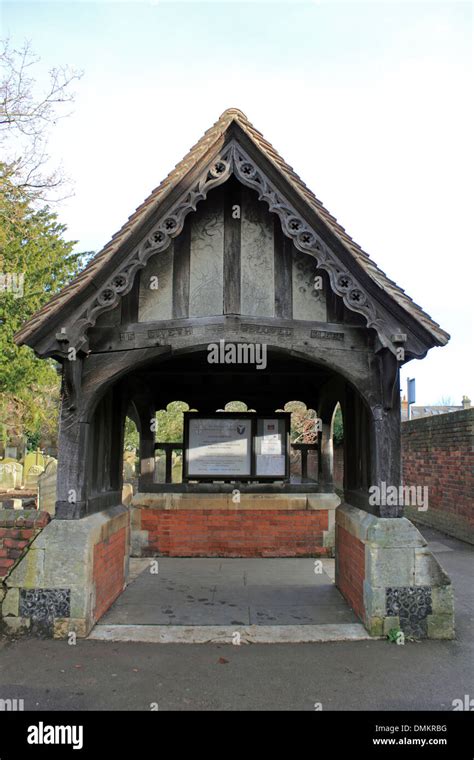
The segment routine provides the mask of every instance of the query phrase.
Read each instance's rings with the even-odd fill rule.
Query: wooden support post
[[[85,516],[86,512],[88,492],[88,479],[87,454],[89,443],[89,424],[81,419],[81,407],[84,403],[81,392],[83,361],[79,357],[74,360],[65,361],[63,368],[61,396],[61,407],[58,443],[57,496],[55,515],[57,519],[75,519]]]
[[[379,365],[380,378],[382,391],[380,402],[372,407],[372,420],[370,432],[371,441],[370,456],[370,485],[377,486],[381,489],[385,487],[394,486],[398,489],[401,481],[401,430],[400,407],[399,366],[394,357],[385,350],[381,354]],[[380,504],[379,513],[381,517],[403,517],[403,506],[399,504],[395,505]]]
[[[168,447],[165,450],[165,457],[166,455],[165,464],[165,483],[172,483],[172,449]]]
[[[242,187],[240,182],[230,179],[227,184],[224,199],[224,241],[223,280],[223,314],[240,314],[241,306],[241,215],[241,206],[242,202],[241,193]]]
[[[357,475],[357,449],[356,426],[356,408],[357,398],[354,390],[350,386],[346,386],[343,407],[344,437],[344,492],[352,492],[358,488]]]
[[[64,411],[61,415],[60,428],[58,443],[57,496],[55,515],[56,519],[76,519],[86,516],[88,475],[87,468],[87,455],[89,439],[89,424],[85,422],[80,422]]]
[[[306,480],[308,476],[307,459],[308,455],[308,451],[306,448],[302,448],[301,451],[301,473],[302,481]]]
[[[148,486],[153,485],[155,472],[155,432],[152,423],[155,418],[155,409],[150,399],[135,400],[135,404],[140,420],[140,440],[139,457],[140,461],[139,490],[146,491]]]
[[[182,450],[184,445],[180,442],[156,442],[154,445],[155,452],[157,450],[161,450],[165,452],[165,484],[172,484],[172,455],[175,450]]]
[[[401,480],[401,468],[400,459],[401,455],[400,434],[400,407],[385,411],[382,406],[377,406],[373,411],[372,436],[373,440],[371,462],[371,485],[378,486],[381,490],[385,487],[392,486],[399,487]],[[388,505],[380,504],[380,517],[403,517],[403,506],[397,505]]]
[[[139,487],[141,491],[146,491],[149,484],[153,484],[154,480],[155,463],[154,452],[154,441],[152,436],[146,433],[142,433],[140,440],[140,464]]]
[[[322,482],[328,485],[333,485],[333,441],[331,427],[331,422],[323,422],[320,438],[320,444],[319,455],[321,479]]]
[[[369,503],[369,487],[371,483],[371,476],[368,452],[372,451],[373,442],[371,434],[370,419],[370,411],[364,403],[360,394],[350,386],[346,385],[343,407],[344,433],[344,491],[346,501],[356,507],[379,514],[378,507],[372,507]]]

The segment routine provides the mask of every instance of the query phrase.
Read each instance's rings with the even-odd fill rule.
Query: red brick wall
[[[177,510],[141,509],[141,529],[149,533],[149,544],[142,552],[149,556],[163,556],[276,557],[326,555],[331,551],[323,547],[323,531],[328,529],[328,510],[243,510],[209,509]]]
[[[365,575],[365,544],[338,524],[336,530],[337,563],[336,584],[345,598],[359,618],[364,619],[363,586]]]
[[[0,578],[4,578],[23,555],[33,540],[50,521],[50,515],[46,512],[34,510],[24,510],[2,509],[0,513]]]
[[[125,584],[124,565],[124,560],[127,548],[127,529],[123,527],[94,546],[93,573],[93,579],[95,587],[95,606],[93,616],[96,621],[103,615],[123,590]]]
[[[443,530],[464,540],[474,541],[474,409],[470,409],[436,416],[412,420],[402,423],[402,463],[403,481],[405,485],[428,486],[429,506],[425,513],[412,508],[405,509],[407,516],[411,519]]]

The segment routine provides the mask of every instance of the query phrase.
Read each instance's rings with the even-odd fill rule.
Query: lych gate
[[[398,500],[369,500],[369,487],[400,485],[400,365],[446,343],[449,336],[370,260],[239,110],[229,109],[73,282],[54,298],[19,332],[15,339],[62,363],[63,375],[56,516],[49,529],[62,533],[69,553],[91,559],[75,580],[68,579],[76,610],[56,630],[88,630],[123,588],[130,528],[134,555],[165,553],[279,556],[318,555],[332,550],[336,525],[337,584],[371,632],[380,633],[396,619],[409,631],[408,608],[427,636],[452,634],[450,585],[415,528],[404,517]],[[316,411],[320,422],[317,445],[318,475],[311,478],[238,478],[190,479],[185,483],[158,483],[155,472],[155,412],[178,398],[203,415],[212,415],[236,398],[261,418],[269,419],[289,401],[297,398]],[[130,516],[121,504],[123,434],[126,415],[134,421],[140,434],[140,477]],[[332,425],[336,404],[341,406],[344,425],[344,492],[342,500],[335,493],[332,475]],[[225,348],[259,347],[266,361],[237,361]],[[258,533],[270,510],[272,514],[273,535]],[[48,576],[50,587],[64,587],[59,569]],[[213,542],[209,511],[220,526],[218,543]],[[226,361],[210,361],[210,351],[217,345]],[[226,515],[232,516],[232,530],[225,534]],[[186,524],[193,526],[179,542]]]

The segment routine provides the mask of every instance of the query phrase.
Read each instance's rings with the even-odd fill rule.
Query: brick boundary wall
[[[142,556],[209,557],[278,557],[329,556],[332,550],[323,545],[323,531],[327,531],[329,521],[328,510],[268,510],[191,509],[165,510],[141,508],[141,530],[148,532],[147,546],[142,547]]]
[[[0,580],[3,580],[26,552],[31,543],[49,522],[51,518],[48,512],[33,510],[0,509]]]
[[[405,515],[412,521],[435,528],[470,543],[474,543],[474,408],[435,416],[402,422],[402,476],[404,485],[428,486],[429,505],[427,511],[423,512],[414,507],[405,507]]]
[[[340,525],[336,525],[337,554],[336,571],[336,585],[359,618],[365,623],[363,584],[365,577],[365,544]]]
[[[127,551],[127,528],[123,527],[95,545],[93,555],[93,581],[95,589],[95,601],[93,613],[94,620],[98,620],[107,611],[123,590],[125,585],[124,558]]]

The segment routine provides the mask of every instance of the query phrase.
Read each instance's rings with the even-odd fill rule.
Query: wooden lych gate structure
[[[344,488],[347,502],[367,507],[365,496],[369,484],[400,482],[400,454],[399,365],[424,356],[429,348],[447,343],[448,335],[372,262],[240,111],[230,108],[222,116],[75,280],[38,312],[16,336],[17,342],[31,346],[40,357],[52,357],[63,365],[62,407],[59,450],[57,518],[78,518],[120,502],[122,434],[125,415],[129,412],[140,430],[141,489],[153,490],[154,434],[149,425],[156,409],[181,398],[200,411],[214,411],[235,397],[263,414],[282,407],[287,400],[300,399],[318,411],[323,424],[321,449],[324,484],[331,483],[331,419],[337,401],[343,410],[346,455]],[[267,368],[258,372],[254,366],[211,365],[206,362],[207,345],[225,338],[227,342],[262,342],[268,346]],[[398,509],[381,508],[381,516],[399,514]]]
[[[341,405],[344,427],[344,503],[381,519],[402,517],[400,504],[369,504],[369,486],[400,484],[400,365],[424,357],[430,348],[445,345],[450,337],[382,271],[353,240],[239,109],[228,109],[75,279],[51,300],[16,334],[16,343],[31,346],[39,357],[54,359],[62,364],[62,404],[59,442],[56,520],[79,520],[121,504],[123,433],[126,415],[135,421],[140,437],[139,493],[156,496],[156,506],[166,493],[207,496],[232,492],[235,483],[158,484],[155,477],[155,431],[150,421],[173,400],[181,400],[200,413],[214,413],[236,398],[261,415],[270,415],[295,398],[316,410],[321,423],[319,446],[319,477],[315,483],[241,483],[243,493],[285,496],[309,491],[314,497],[332,494],[332,422],[336,404]],[[264,344],[266,351],[266,368],[254,364],[208,363],[209,344]]]

